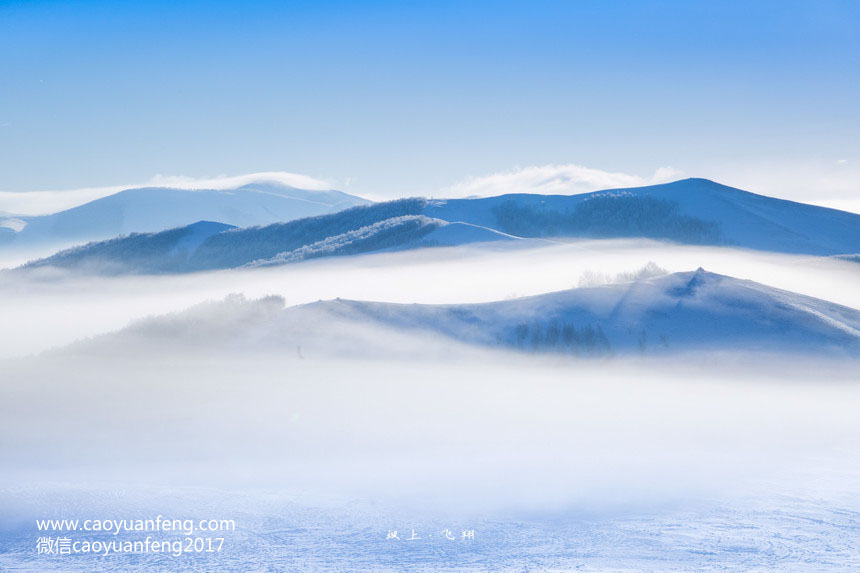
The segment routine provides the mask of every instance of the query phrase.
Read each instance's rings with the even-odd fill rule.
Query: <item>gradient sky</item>
[[[464,180],[525,167],[569,164],[649,178],[660,167],[671,167],[684,176],[704,176],[759,192],[808,200],[860,200],[860,1],[774,2],[298,2],[0,2],[0,191],[55,190],[143,182],[158,174],[203,177],[283,170],[325,179],[346,191],[378,197],[437,193]]]

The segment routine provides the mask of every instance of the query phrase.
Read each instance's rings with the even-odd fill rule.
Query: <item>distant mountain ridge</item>
[[[432,200],[423,214],[438,219],[473,223],[522,237],[562,237],[595,238],[639,237],[668,240],[688,244],[732,246],[767,251],[825,256],[860,253],[860,215],[837,210],[759,195],[703,179],[691,178],[661,185],[600,191],[570,196],[517,194],[475,199]]]
[[[177,229],[150,234],[139,234],[83,245],[28,264],[28,268],[53,267],[112,273],[172,273],[284,264],[318,257],[351,255],[386,250],[545,238],[644,238],[673,241],[681,244],[710,245],[819,256],[838,256],[852,262],[860,251],[860,215],[757,195],[701,179],[689,179],[663,185],[603,191],[571,196],[552,196],[519,194],[479,199],[435,200],[412,198],[354,207],[339,212],[263,226],[243,228],[209,227],[185,231]],[[180,252],[173,244],[190,232],[200,239]]]
[[[156,232],[179,227],[205,220],[243,227],[267,224],[335,212],[357,205],[371,204],[368,200],[334,190],[321,191],[301,189],[277,183],[257,182],[230,189],[210,189],[194,190],[164,187],[153,187],[128,189],[55,214],[10,219],[18,228],[6,227],[0,238],[0,245],[20,246],[44,243],[65,244],[107,239],[132,233]]]

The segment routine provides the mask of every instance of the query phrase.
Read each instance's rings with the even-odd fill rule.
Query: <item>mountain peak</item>
[[[691,177],[666,183],[642,187],[640,189],[667,188],[680,188],[685,190],[696,191],[710,190],[721,191],[742,191],[742,190],[705,178],[695,177]]]
[[[217,229],[224,230],[232,228],[235,228],[235,226],[215,221],[205,220],[201,220],[186,226],[186,229],[192,230],[213,229]]]
[[[684,290],[684,294],[688,295],[693,294],[702,285],[715,275],[706,271],[701,267],[698,267],[688,282]]]

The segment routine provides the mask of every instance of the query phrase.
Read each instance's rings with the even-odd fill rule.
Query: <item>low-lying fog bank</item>
[[[353,496],[398,499],[411,503],[454,504],[458,507],[545,509],[573,506],[618,507],[747,490],[764,481],[789,488],[860,471],[860,425],[855,414],[860,406],[860,388],[856,384],[856,363],[811,364],[784,360],[778,365],[720,356],[691,363],[644,360],[606,362],[509,355],[496,352],[463,353],[457,358],[428,361],[318,360],[268,355],[189,358],[179,355],[104,357],[59,356],[4,363],[1,447],[7,485],[42,481],[276,487]]]
[[[860,565],[855,544],[860,535],[860,390],[857,360],[758,352],[753,347],[649,357],[577,358],[563,353],[533,354],[465,344],[437,332],[303,311],[283,307],[337,297],[406,303],[487,302],[630,279],[651,260],[670,273],[699,267],[859,308],[856,262],[625,242],[594,242],[530,249],[443,249],[312,262],[263,270],[151,278],[91,279],[64,277],[6,281],[1,285],[2,356],[39,355],[0,360],[0,568],[28,570],[235,569],[493,570],[550,569],[803,569]],[[35,518],[151,518],[155,515],[237,519],[237,534],[228,536],[229,550],[214,556],[142,555],[50,560],[34,554]],[[781,305],[765,317],[779,332],[781,311],[802,309],[805,328],[819,320],[852,337],[855,311],[777,293]],[[476,544],[395,546],[385,540],[387,530],[438,534],[444,529],[477,531]],[[103,337],[149,314],[159,316]],[[271,318],[298,317],[273,329]]]
[[[633,241],[588,241],[537,248],[506,248],[497,246],[428,249],[418,252],[379,254],[308,262],[273,268],[175,276],[111,278],[86,278],[50,274],[40,278],[0,275],[0,312],[5,324],[0,334],[0,358],[36,353],[81,338],[122,328],[136,318],[181,310],[205,300],[219,300],[231,293],[241,293],[250,298],[279,294],[290,305],[336,298],[408,303],[467,303],[509,299],[616,280],[652,262],[669,272],[690,271],[702,266],[708,271],[750,280],[860,309],[860,265],[849,261],[716,248],[688,247],[639,240]]]
[[[855,565],[860,511],[860,388],[856,383],[856,364],[724,355],[674,361],[663,359],[596,361],[464,349],[435,360],[318,359],[262,352],[203,354],[126,352],[120,356],[51,355],[3,363],[0,458],[5,469],[0,480],[0,568],[72,571],[149,568],[198,570],[263,568],[408,570],[571,569],[825,568]],[[155,516],[236,519],[236,533],[224,534],[226,549],[219,554],[50,557],[35,555],[36,519],[150,519]],[[439,545],[444,530],[476,530],[476,542]],[[403,541],[415,529],[423,543],[395,546],[385,540],[390,530],[399,530]],[[77,533],[74,539],[118,539]]]

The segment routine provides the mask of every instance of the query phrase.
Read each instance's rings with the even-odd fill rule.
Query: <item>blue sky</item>
[[[516,168],[577,166],[655,181],[655,170],[668,167],[679,176],[704,176],[764,193],[808,200],[854,200],[860,193],[860,2],[804,2],[138,2],[3,2],[0,6],[0,191],[71,189],[144,182],[159,174],[204,177],[284,170],[323,179],[347,191],[379,197],[439,193],[480,177],[506,175]]]

